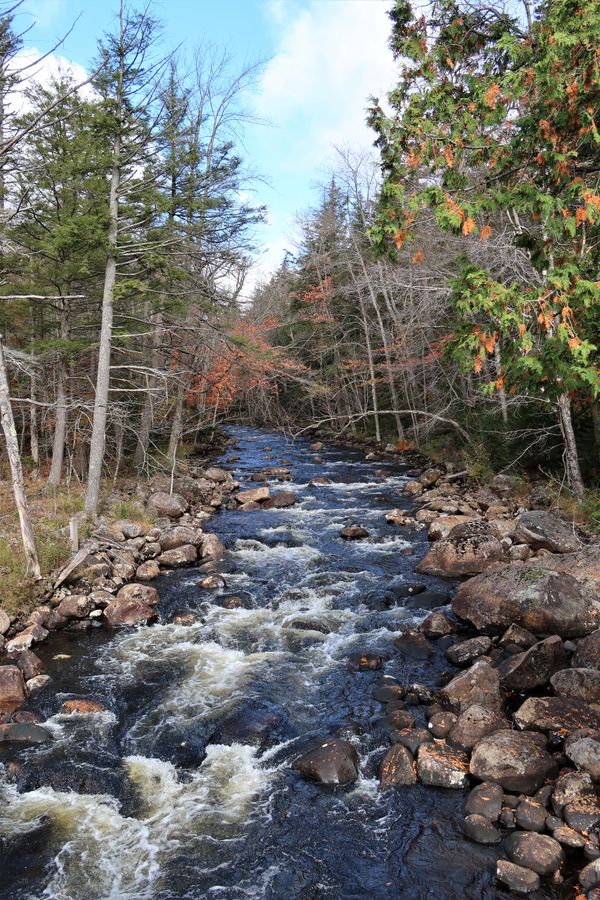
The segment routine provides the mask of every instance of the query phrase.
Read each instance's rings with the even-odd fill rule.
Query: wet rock
[[[19,708],[25,701],[27,697],[23,674],[19,668],[15,665],[0,666],[0,712],[9,713]]]
[[[318,452],[324,449],[324,445],[321,441],[317,441],[310,444],[309,447],[310,450]]]
[[[416,568],[417,572],[444,577],[472,575],[482,572],[491,565],[505,558],[505,550],[496,536],[490,533],[487,523],[477,521],[455,526],[446,539],[438,541],[433,545]]]
[[[584,891],[589,891],[599,886],[600,886],[600,858],[591,862],[583,868],[579,874],[579,882]]]
[[[113,627],[124,626],[146,625],[158,619],[158,614],[155,608],[139,599],[124,597],[118,597],[103,610],[103,616],[107,624]]]
[[[586,840],[583,836],[573,829],[561,823],[557,827],[552,830],[552,835],[562,846],[574,849],[580,849],[585,846]]]
[[[567,771],[560,776],[555,783],[551,799],[552,807],[557,816],[561,816],[563,812],[564,807],[575,800],[590,799],[595,799],[595,792],[591,777],[586,773],[581,772]]]
[[[447,745],[434,742],[430,744],[423,744],[419,747],[417,761],[417,770],[420,781],[427,785],[457,789],[465,788],[468,784],[469,761],[467,755],[459,750],[452,748]]]
[[[17,653],[29,649],[35,643],[43,641],[50,634],[48,630],[39,625],[31,625],[20,631],[17,635],[6,642],[5,649],[7,653]]]
[[[385,755],[380,765],[379,774],[380,782],[382,788],[415,784],[417,780],[413,760],[406,747],[400,744],[395,744]]]
[[[83,595],[70,595],[63,599],[56,609],[57,614],[67,619],[74,618],[81,619],[87,617],[94,607],[94,602],[89,596]]]
[[[381,703],[387,703],[394,700],[400,700],[404,698],[406,693],[405,688],[393,679],[386,677],[374,687],[371,694],[374,700]]]
[[[402,730],[408,728],[412,728],[415,723],[414,716],[406,710],[401,708],[391,709],[389,703],[386,709],[386,715],[383,721],[394,730]]]
[[[600,742],[589,737],[584,737],[570,744],[565,749],[566,756],[576,765],[578,769],[588,774],[595,781],[600,781]]]
[[[500,843],[502,836],[499,830],[486,818],[480,815],[472,814],[465,817],[462,824],[462,829],[466,837],[474,842],[487,845]]]
[[[484,737],[496,731],[508,728],[510,724],[496,712],[478,705],[474,705],[461,712],[455,724],[448,735],[448,742],[453,745],[465,750],[470,750]]]
[[[34,694],[48,685],[52,679],[47,674],[41,674],[31,678],[26,681],[26,689],[29,696]]]
[[[428,530],[428,535],[431,541],[445,540],[457,525],[467,524],[468,522],[475,521],[475,518],[461,515],[444,515],[436,517],[429,525]]]
[[[525,868],[532,870],[540,875],[550,875],[562,866],[565,858],[563,849],[556,840],[546,835],[537,834],[533,832],[517,832],[508,836],[505,843],[506,850],[512,862]]]
[[[103,705],[96,701],[84,698],[65,700],[60,709],[60,713],[65,714],[71,714],[88,715],[94,713],[101,712],[105,709]]]
[[[122,587],[118,592],[116,599],[120,601],[127,600],[133,600],[140,601],[150,606],[158,605],[160,601],[160,596],[157,590],[151,586],[143,584],[132,583]]]
[[[219,725],[210,738],[209,743],[224,745],[243,744],[263,748],[272,742],[273,735],[281,725],[280,717],[271,709],[264,707],[257,706],[243,709],[234,713],[228,717]]]
[[[413,480],[409,480],[404,486],[404,493],[414,497],[420,496],[424,492],[424,487],[419,481]]]
[[[199,620],[197,615],[193,613],[189,613],[185,614],[179,614],[175,615],[171,621],[175,625],[189,627],[195,625]]]
[[[537,641],[537,637],[529,631],[517,625],[513,624],[506,630],[499,640],[498,645],[503,648],[511,646],[526,650],[533,646]]]
[[[532,831],[540,833],[545,831],[547,814],[546,809],[532,798],[527,798],[520,802],[515,811],[515,819],[517,826],[527,831]]]
[[[492,645],[491,638],[483,635],[453,645],[447,649],[445,654],[448,660],[453,664],[457,666],[467,666],[480,657],[488,653]]]
[[[356,540],[365,538],[369,536],[369,532],[364,527],[356,525],[345,527],[340,533],[341,537],[346,540]]]
[[[358,776],[358,753],[351,743],[337,739],[327,739],[314,749],[304,754],[295,762],[294,766],[304,777],[325,785],[342,785],[354,782]]]
[[[414,523],[414,519],[401,509],[393,509],[387,512],[385,517],[387,523],[399,526],[408,526]]]
[[[215,534],[208,533],[203,535],[200,556],[201,554],[202,559],[208,559],[215,560],[220,558],[225,554],[226,550],[225,546]]]
[[[157,558],[157,562],[162,566],[173,568],[181,568],[186,567],[196,562],[197,558],[197,550],[193,545],[189,544],[180,546],[172,550],[165,551]]]
[[[431,655],[434,651],[433,647],[423,634],[411,630],[405,632],[395,639],[394,644],[402,655],[416,659],[424,659]]]
[[[500,711],[502,707],[502,699],[500,691],[500,682],[498,672],[483,660],[478,660],[471,668],[460,674],[450,681],[439,693],[441,701],[455,712],[460,713],[475,705],[494,711]]]
[[[568,574],[546,570],[531,563],[500,567],[471,579],[461,585],[452,602],[452,609],[459,618],[469,621],[476,629],[491,633],[502,633],[510,624],[516,624],[539,635],[558,635],[563,638],[585,635],[600,626],[600,605],[596,603],[594,593],[587,585]],[[576,662],[579,667],[588,663]]]
[[[383,657],[376,654],[362,654],[358,653],[351,656],[348,664],[351,671],[375,671],[383,668]]]
[[[523,894],[528,894],[539,890],[540,884],[540,879],[538,874],[530,869],[503,859],[498,859],[496,869],[496,878],[513,892]]]
[[[204,477],[218,483],[225,483],[230,479],[230,475],[228,471],[220,467],[210,466],[204,472]]]
[[[492,783],[483,783],[475,787],[469,794],[465,803],[465,812],[469,815],[475,815],[483,817],[492,823],[498,822],[502,809],[504,794],[500,785]]]
[[[437,591],[426,591],[420,592],[414,596],[407,597],[403,604],[406,609],[417,609],[421,610],[430,609],[434,609],[446,605],[449,601],[449,596],[445,593]]]
[[[160,573],[159,563],[152,559],[143,563],[136,569],[135,576],[138,581],[153,581]]]
[[[441,712],[433,715],[429,721],[428,728],[433,736],[436,738],[445,738],[456,723],[457,717],[454,713],[448,712]]]
[[[433,612],[421,623],[420,628],[421,632],[429,639],[434,639],[452,634],[456,631],[456,625],[443,612]]]
[[[226,588],[226,581],[221,575],[214,573],[206,576],[197,582],[199,587],[205,590],[220,590]]]
[[[581,547],[581,543],[574,531],[573,527],[552,513],[542,510],[533,510],[522,513],[517,521],[514,531],[514,541],[518,544],[525,544],[536,550],[543,548],[554,553],[568,553],[578,551]]]
[[[301,618],[299,619],[294,619],[287,623],[287,627],[302,631],[313,631],[322,634],[331,634],[331,627],[325,622],[313,619],[307,619]],[[380,657],[373,657],[373,659],[380,659]],[[355,655],[360,658],[360,654]],[[376,668],[380,668],[382,666],[376,666]]]
[[[555,635],[535,644],[527,650],[504,661],[499,668],[501,683],[506,689],[523,691],[546,685],[554,673],[565,665],[567,661],[567,655],[562,640]]]
[[[556,694],[576,698],[591,703],[600,703],[600,670],[588,668],[567,668],[556,672],[551,678],[550,682]]]
[[[161,491],[151,494],[147,502],[148,511],[159,518],[179,519],[187,510],[189,505],[186,499],[178,493],[170,494],[166,492]]]
[[[595,794],[592,796],[582,796],[566,803],[563,809],[563,816],[568,826],[581,833],[588,836],[592,830],[597,831],[600,824],[600,805]]]
[[[47,625],[48,630],[51,631],[59,630],[68,624],[68,620],[57,613],[56,609],[54,609],[48,618]]]
[[[416,754],[420,745],[424,743],[431,743],[433,740],[432,735],[425,729],[404,728],[399,730],[395,730],[390,733],[390,740],[395,744],[399,744],[406,748],[412,755]]]
[[[40,725],[34,724],[8,723],[0,726],[0,743],[16,742],[27,744],[39,744],[51,740],[51,733]]]
[[[513,718],[518,727],[524,729],[531,729],[536,731],[569,733],[582,728],[600,728],[600,714],[592,709],[589,704],[572,697],[532,697],[527,699],[515,713]]]
[[[238,592],[240,593],[226,595],[212,599],[212,603],[217,605],[225,609],[252,609],[256,608],[256,604],[252,595],[247,592]]]
[[[31,650],[27,650],[8,658],[15,663],[21,671],[25,680],[29,680],[39,675],[45,674],[46,669],[41,659]]]
[[[545,749],[546,741],[542,735],[518,732],[506,729],[497,731],[485,737],[475,746],[470,765],[470,774],[483,781],[489,781],[501,785],[505,790],[522,792],[529,794],[537,790],[556,769],[556,761]]]
[[[278,509],[292,507],[296,502],[296,497],[294,493],[290,491],[280,491],[272,496],[263,503],[263,508],[268,509]]]
[[[244,490],[237,493],[235,498],[240,505],[250,502],[260,503],[260,502],[268,499],[270,495],[270,491],[268,485],[256,488]]]
[[[577,644],[577,648],[572,660],[572,666],[575,668],[590,668],[600,670],[600,630],[596,630],[581,640]]]
[[[174,550],[185,545],[190,545],[197,546],[202,543],[203,537],[201,530],[185,525],[178,525],[171,528],[167,531],[161,532],[158,539],[160,546],[160,551],[163,552]]]

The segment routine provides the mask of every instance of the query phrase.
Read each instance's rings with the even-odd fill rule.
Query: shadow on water
[[[360,452],[324,447],[318,461],[303,440],[291,445],[281,434],[234,427],[239,459],[232,468],[243,487],[256,486],[250,475],[272,465],[289,465],[292,480],[281,487],[295,492],[297,503],[289,509],[243,512],[222,510],[210,525],[229,549],[218,568],[227,582],[223,591],[201,591],[195,569],[159,578],[162,625],[128,631],[92,630],[86,637],[64,630],[40,650],[52,679],[52,689],[36,695],[36,706],[49,721],[54,741],[15,755],[4,750],[0,780],[0,896],[17,900],[46,897],[79,900],[94,898],[321,898],[508,898],[493,879],[497,851],[466,842],[459,830],[463,793],[417,786],[381,793],[375,775],[388,742],[377,721],[382,712],[369,693],[381,673],[352,673],[346,664],[351,653],[375,652],[388,658],[387,673],[436,688],[447,664],[443,656],[406,662],[393,648],[400,626],[421,621],[423,610],[378,605],[373,599],[393,585],[419,580],[432,590],[449,590],[434,578],[415,578],[414,567],[428,545],[425,531],[386,525],[385,510],[410,507],[402,492],[406,470],[392,462],[366,462]],[[346,723],[356,723],[362,775],[353,787],[332,791],[305,782],[290,769],[290,758],[312,739],[334,733]],[[75,696],[97,698],[107,711],[89,716],[62,716],[56,712],[64,699]],[[355,522],[370,530],[367,541],[344,542],[339,530]],[[191,627],[169,624],[175,614],[190,612],[198,617]],[[225,594],[243,596],[241,608],[223,608]],[[332,483],[309,485],[316,476],[326,476]]]

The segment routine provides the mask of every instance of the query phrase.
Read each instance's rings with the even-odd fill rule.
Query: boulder
[[[600,743],[590,737],[584,737],[568,745],[565,751],[568,758],[577,766],[578,770],[585,772],[596,782],[600,781]]]
[[[146,625],[158,619],[158,614],[155,608],[139,599],[123,597],[118,597],[104,609],[103,614],[105,621],[112,627],[123,626]]]
[[[354,782],[358,776],[358,754],[353,745],[346,741],[332,738],[324,741],[317,747],[304,754],[295,762],[294,767],[305,777],[324,785],[342,785]]]
[[[551,677],[550,682],[556,694],[572,697],[595,704],[600,703],[600,671],[592,668],[566,668],[558,671]]]
[[[210,466],[204,472],[204,477],[217,483],[225,483],[230,479],[230,475],[228,471],[220,467]]]
[[[46,729],[37,724],[21,723],[0,724],[0,743],[15,742],[27,744],[39,744],[51,740],[51,733]]]
[[[433,742],[419,745],[417,760],[417,770],[420,781],[425,784],[432,786],[443,787],[455,789],[464,789],[468,784],[469,762],[466,754],[443,743]]]
[[[544,558],[537,557],[534,564],[541,569],[548,569],[557,572],[566,572],[595,590],[596,594],[600,593],[600,543],[595,543],[580,549],[577,553],[561,554],[547,554]]]
[[[296,504],[296,495],[290,491],[281,491],[276,493],[263,502],[263,508],[268,509],[274,509],[287,508]]]
[[[138,581],[151,581],[160,575],[160,568],[158,563],[155,559],[150,559],[143,563],[136,569],[135,576]]]
[[[179,519],[187,510],[189,505],[186,499],[181,495],[176,493],[170,494],[162,490],[151,495],[147,502],[148,511],[160,518]]]
[[[143,584],[132,583],[122,587],[119,591],[116,599],[121,601],[128,600],[126,601],[134,600],[142,602],[150,606],[156,606],[160,601],[160,597],[158,591],[153,587]]]
[[[541,803],[532,798],[524,798],[517,807],[515,813],[515,819],[516,825],[524,830],[541,833],[546,830],[547,811]]]
[[[434,639],[454,633],[456,630],[456,625],[442,612],[433,612],[420,624],[420,630],[428,639]]]
[[[220,558],[225,554],[226,550],[225,546],[215,534],[207,533],[203,535],[200,553],[202,559],[208,559],[215,560]]]
[[[540,885],[540,879],[538,874],[530,869],[503,859],[498,859],[496,869],[496,878],[510,890],[516,893],[525,894],[533,893],[539,889]]]
[[[546,685],[554,673],[565,665],[567,661],[567,655],[561,638],[555,635],[536,643],[526,651],[508,658],[500,665],[499,670],[502,686],[508,689],[521,691],[529,690]]]
[[[578,642],[575,654],[572,659],[571,663],[574,668],[588,668],[595,669],[600,671],[600,630],[596,630]]]
[[[460,713],[475,705],[494,711],[500,711],[502,707],[502,698],[500,692],[500,679],[497,671],[484,660],[478,660],[471,668],[460,674],[450,681],[439,693],[441,701],[455,712]]]
[[[390,734],[390,740],[395,744],[403,745],[411,754],[415,754],[418,750],[419,746],[424,743],[431,743],[433,739],[428,730],[421,728],[405,728],[398,730],[393,730]]]
[[[505,843],[506,850],[512,862],[525,868],[532,870],[540,875],[549,875],[559,869],[564,862],[565,858],[563,849],[556,840],[548,836],[530,832],[517,832],[508,836]]]
[[[415,659],[424,659],[433,654],[434,650],[432,645],[423,634],[413,630],[407,630],[394,640],[394,644],[398,651],[405,656]]]
[[[26,680],[26,689],[29,696],[44,688],[50,683],[51,679],[47,674],[40,674],[30,679]]]
[[[525,733],[504,729],[485,736],[475,746],[470,764],[470,773],[480,780],[498,784],[506,790],[521,792],[529,794],[541,787],[556,768],[556,761],[546,750],[546,739],[540,734]]]
[[[45,666],[39,657],[31,650],[26,650],[14,656],[14,661],[23,674],[24,679],[27,681],[39,675],[45,674]]]
[[[583,798],[578,798],[566,804],[563,809],[563,816],[568,826],[574,830],[584,835],[588,836],[590,832],[597,832],[600,825],[600,806],[597,796],[590,796]]]
[[[183,525],[178,525],[168,529],[160,534],[158,540],[161,552],[173,550],[185,545],[199,546],[202,542],[203,538],[202,530]]]
[[[4,635],[10,627],[11,622],[10,618],[6,612],[0,608],[0,635]]]
[[[416,572],[445,577],[465,576],[481,573],[491,565],[506,558],[505,549],[498,538],[490,532],[486,523],[475,521],[455,526],[446,539],[438,541],[433,545],[416,568]]]
[[[189,544],[180,546],[172,550],[168,550],[160,554],[156,561],[161,566],[172,568],[181,568],[189,566],[196,562],[197,558],[197,550],[193,545]]]
[[[446,658],[454,665],[463,667],[469,665],[481,656],[487,654],[491,648],[492,642],[488,636],[482,635],[453,645],[446,650]]]
[[[81,619],[87,617],[93,609],[95,605],[93,599],[85,595],[71,595],[64,598],[56,608],[57,614],[68,619],[74,618]]]
[[[589,704],[575,698],[563,696],[559,697],[529,697],[514,714],[513,718],[519,728],[545,732],[560,732],[564,735],[583,728],[600,728],[600,714],[592,708]]]
[[[539,635],[558,635],[564,639],[585,635],[600,627],[600,606],[589,586],[569,575],[539,568],[531,563],[520,565],[501,566],[473,578],[462,584],[452,602],[452,609],[458,617],[469,622],[478,630],[493,634],[503,633],[512,623]]]
[[[462,830],[467,838],[477,843],[484,844],[495,844],[500,843],[502,836],[500,831],[486,818],[480,815],[474,814],[466,816],[462,824]]]
[[[580,849],[584,847],[586,843],[586,838],[576,831],[568,826],[562,824],[552,830],[552,835],[562,846],[574,849]]]
[[[584,867],[579,874],[579,882],[583,890],[587,892],[600,885],[600,857],[599,859],[593,860]]]
[[[136,539],[144,535],[144,529],[140,524],[133,522],[124,520],[120,520],[116,524],[123,534],[126,539],[131,540]]]
[[[0,712],[11,713],[22,705],[25,701],[27,697],[24,677],[20,669],[14,665],[8,665],[4,666],[0,666]]]
[[[583,772],[577,772],[568,770],[559,776],[554,786],[551,798],[552,808],[557,816],[562,816],[565,807],[575,801],[587,801],[596,799],[596,795],[593,783],[590,775]]]
[[[513,624],[506,630],[498,642],[498,646],[503,647],[515,647],[525,650],[533,646],[537,641],[537,637],[525,629]]]
[[[399,526],[406,526],[414,524],[414,520],[403,510],[395,508],[386,513],[386,523]]]
[[[244,504],[250,502],[260,503],[260,502],[268,499],[270,495],[270,491],[268,485],[256,488],[244,490],[237,493],[235,498],[239,504]]]
[[[356,540],[365,538],[369,536],[369,532],[364,527],[357,525],[352,525],[344,528],[340,533],[341,537],[346,540]]]
[[[147,560],[154,559],[159,556],[162,551],[161,545],[156,541],[150,541],[144,545],[144,547],[140,549],[139,555],[142,560]]]
[[[457,721],[448,734],[448,742],[452,745],[465,750],[470,750],[485,736],[499,730],[508,728],[508,722],[496,712],[477,705],[473,705],[464,710],[458,717]]]
[[[451,712],[443,711],[438,713],[433,714],[430,719],[428,724],[428,728],[434,738],[445,738],[449,733],[457,721],[457,715]]]
[[[73,584],[80,581],[90,582],[99,577],[110,577],[112,572],[112,564],[110,559],[106,553],[97,552],[87,554],[74,568],[70,570],[64,579],[65,583]]]
[[[475,815],[483,817],[492,823],[498,822],[502,809],[504,794],[501,786],[494,783],[482,783],[474,788],[469,794],[465,803],[465,812],[469,815]]]
[[[545,549],[553,553],[571,553],[579,550],[582,545],[572,526],[552,513],[544,510],[531,510],[521,514],[516,524],[513,537],[516,544],[525,544],[536,550]]]
[[[461,515],[444,515],[436,517],[429,525],[428,530],[428,537],[433,541],[442,540],[447,539],[454,527],[474,521],[474,517],[469,517]]]
[[[398,742],[386,753],[380,765],[379,774],[381,788],[396,786],[416,784],[417,779],[412,758],[407,748]]]

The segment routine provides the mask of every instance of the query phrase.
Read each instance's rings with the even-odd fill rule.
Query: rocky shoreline
[[[383,726],[391,745],[379,762],[380,789],[404,789],[417,783],[448,789],[471,789],[464,808],[463,831],[468,840],[499,847],[496,876],[503,885],[521,895],[537,890],[543,877],[560,886],[566,872],[579,871],[578,884],[591,900],[600,898],[600,589],[600,544],[549,511],[544,489],[527,490],[512,479],[499,475],[483,489],[449,467],[415,469],[404,490],[413,509],[389,510],[386,520],[404,531],[427,528],[431,546],[414,573],[461,581],[448,609],[446,596],[417,581],[371,600],[386,607],[397,605],[430,612],[417,629],[405,629],[396,640],[396,653],[410,662],[443,654],[451,669],[435,689],[384,675],[384,655],[366,654],[348,660],[352,672],[383,671],[371,697],[383,708]],[[27,617],[11,619],[0,610],[0,741],[26,746],[50,739],[39,715],[28,708],[28,699],[50,682],[33,648],[56,630],[133,626],[158,620],[160,596],[150,582],[161,573],[187,566],[200,567],[199,589],[220,587],[215,564],[226,549],[214,533],[203,530],[212,513],[223,505],[246,511],[294,505],[294,494],[284,490],[272,492],[269,483],[289,480],[289,470],[280,464],[252,474],[256,487],[242,491],[227,470],[214,466],[193,468],[175,478],[172,492],[167,479],[153,481],[139,498],[158,523],[148,529],[132,521],[101,522],[75,558],[58,574],[52,593]],[[351,784],[358,778],[360,762],[355,738],[361,723],[349,723],[338,733],[297,755],[292,764],[305,778],[330,786]],[[84,714],[102,709],[92,698],[81,698],[66,701],[60,712]],[[363,540],[369,533],[358,523],[340,533],[346,540]],[[399,458],[370,449],[369,459]],[[178,616],[179,624],[192,624],[195,616]],[[236,606],[236,596],[227,596],[223,603]],[[310,449],[317,454],[323,444],[314,442]]]

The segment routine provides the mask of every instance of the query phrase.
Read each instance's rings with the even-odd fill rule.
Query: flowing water
[[[221,511],[210,525],[229,549],[218,568],[228,583],[226,589],[207,593],[198,587],[198,570],[184,570],[159,579],[162,624],[130,631],[60,632],[39,650],[53,679],[53,688],[35,696],[35,707],[48,717],[53,743],[0,756],[0,898],[57,898],[61,900],[213,898],[508,898],[493,878],[497,851],[466,842],[460,831],[463,792],[414,786],[381,793],[376,776],[379,762],[389,743],[380,723],[381,708],[370,695],[382,672],[351,672],[347,659],[355,652],[390,654],[385,673],[435,687],[447,666],[441,654],[427,661],[404,659],[392,645],[402,626],[420,621],[426,612],[401,606],[377,610],[372,598],[393,583],[420,581],[435,589],[447,589],[433,579],[414,578],[414,567],[427,546],[426,532],[386,525],[385,510],[410,504],[401,494],[406,470],[392,462],[366,462],[359,452],[326,447],[317,459],[304,441],[290,443],[280,434],[235,427],[240,460],[230,465],[244,487],[251,473],[272,465],[289,465],[293,481],[281,486],[297,495],[295,507],[251,512]],[[362,726],[355,738],[362,770],[354,786],[332,790],[304,781],[290,766],[296,754],[316,738],[333,735],[350,722]],[[72,696],[99,699],[107,711],[85,716],[56,714],[62,702]],[[338,535],[343,526],[358,522],[371,532],[368,540],[344,542]],[[266,728],[263,743],[245,744],[242,733],[249,722]],[[195,612],[200,620],[190,627],[168,624],[175,614]],[[250,608],[223,609],[223,594],[239,594]],[[316,476],[328,476],[331,484],[309,485]]]

